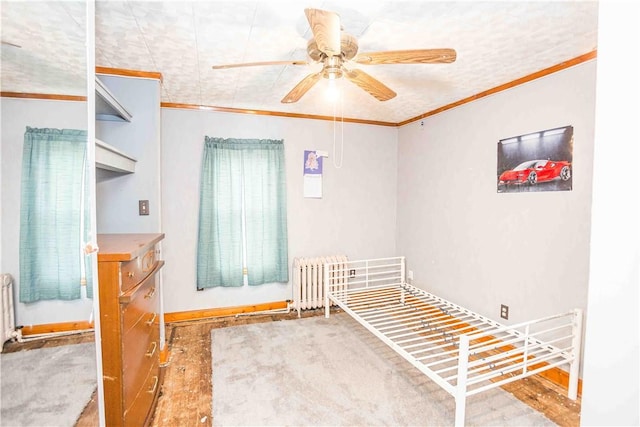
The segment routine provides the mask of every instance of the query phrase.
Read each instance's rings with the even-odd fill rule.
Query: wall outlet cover
[[[508,320],[509,316],[509,308],[507,305],[501,304],[500,314],[501,318]]]

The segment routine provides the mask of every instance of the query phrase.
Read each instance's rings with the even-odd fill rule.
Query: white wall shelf
[[[119,121],[124,121],[131,122],[132,116],[107,88],[96,75],[95,81],[96,103],[95,107],[96,117],[97,120]]]
[[[96,168],[125,174],[134,173],[137,160],[127,154],[97,138],[95,139],[95,160]],[[96,75],[95,80],[96,103],[95,110],[95,116],[96,120],[111,121],[122,121],[131,122],[132,116],[126,109],[109,90],[101,80]]]
[[[122,173],[134,173],[137,160],[101,140],[97,139],[95,141],[95,163],[97,168]]]

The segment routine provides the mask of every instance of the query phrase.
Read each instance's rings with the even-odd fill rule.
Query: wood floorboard
[[[211,352],[210,327],[205,324],[196,325],[171,327],[170,344],[170,354],[160,395],[153,420],[151,426],[211,426],[211,363],[205,362],[211,360]]]
[[[214,423],[211,418],[212,410],[211,359],[211,333],[212,329],[252,323],[296,319],[298,314],[294,312],[287,314],[278,314],[229,317],[177,323],[167,325],[167,332],[169,351],[168,363],[164,368],[164,379],[154,416],[151,422],[152,427],[196,426],[209,427]],[[539,376],[532,376],[501,387],[534,409],[542,413],[555,423],[563,427],[578,427],[580,423],[581,400],[572,401],[566,397],[566,390]],[[7,342],[2,351],[10,352],[93,341],[93,334],[78,335],[19,343]],[[98,425],[98,414],[95,393],[78,420],[75,427],[92,427]],[[310,310],[303,312],[303,317],[322,315],[323,310]]]

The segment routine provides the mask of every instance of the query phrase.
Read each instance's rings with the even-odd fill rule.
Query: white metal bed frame
[[[569,378],[568,397],[573,400],[577,398],[583,314],[580,309],[565,313],[507,326],[473,312],[405,282],[405,257],[326,263],[324,270],[325,302],[325,317],[329,317],[331,301],[338,306],[455,398],[455,426],[464,426],[466,397],[563,365],[569,365]]]

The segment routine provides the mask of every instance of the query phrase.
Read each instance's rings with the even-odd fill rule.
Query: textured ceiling
[[[46,2],[6,1],[2,0],[0,4],[1,24],[1,38],[2,42],[0,62],[1,80],[1,91],[35,93],[74,95],[86,95],[86,10],[84,2],[63,1],[57,2]]]
[[[289,1],[235,1],[95,1],[95,53],[97,66],[159,72],[163,75],[162,102],[331,116],[335,114],[350,118],[398,123],[592,51],[597,47],[597,1],[500,1],[496,2],[372,1]],[[2,1],[2,40],[21,45],[22,49],[2,45],[2,91],[12,91],[74,94],[83,90],[81,85],[73,85],[83,67],[83,5],[75,2],[9,3]],[[358,39],[360,52],[451,47],[457,51],[457,60],[450,64],[357,65],[395,91],[398,96],[382,103],[345,79],[338,81],[343,94],[342,102],[331,102],[325,95],[328,81],[323,79],[295,104],[283,104],[279,101],[305,76],[320,69],[318,64],[302,66],[268,66],[214,70],[210,66],[238,62],[307,60],[306,43],[312,36],[304,12],[306,6],[334,11],[340,15],[343,29]]]

